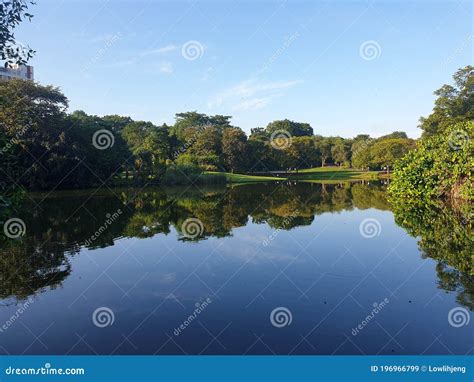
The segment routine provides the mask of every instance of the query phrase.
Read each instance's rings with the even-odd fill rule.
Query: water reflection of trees
[[[397,224],[403,227],[411,235],[419,238],[419,247],[424,257],[433,259],[437,261],[436,271],[439,279],[438,284],[440,289],[457,293],[457,302],[474,310],[474,246],[472,237],[472,206],[467,205],[453,206],[443,203],[421,204],[408,204],[402,201],[394,204],[393,208]]]
[[[245,226],[250,221],[256,224],[266,224],[275,229],[289,230],[295,227],[310,225],[318,214],[345,210],[374,208],[384,210],[391,209],[385,197],[385,190],[378,185],[340,183],[335,184],[299,183],[295,184],[259,184],[229,187],[189,189],[183,188],[163,189],[91,191],[83,192],[61,192],[43,200],[43,195],[32,195],[31,203],[26,202],[23,209],[15,215],[26,221],[27,234],[22,239],[0,241],[0,298],[11,296],[22,298],[44,289],[57,287],[67,278],[71,271],[69,259],[83,247],[91,249],[113,246],[117,239],[123,237],[147,238],[159,234],[169,235],[172,227],[182,240],[200,241],[210,237],[223,237],[231,235],[234,228]],[[411,235],[420,237],[420,247],[424,255],[439,261],[437,268],[440,289],[458,292],[458,302],[473,308],[472,242],[470,238],[467,221],[449,209],[405,209],[395,206],[396,222],[405,228]],[[192,240],[184,236],[181,228],[184,221],[189,218],[197,218],[203,223],[203,233]],[[103,230],[104,224],[110,216],[120,209],[121,215]],[[91,240],[96,232],[102,232],[97,237]]]
[[[20,243],[3,248],[0,257],[0,298],[14,296],[20,299],[24,299],[33,294],[46,288],[54,288],[60,285],[69,275],[71,271],[71,267],[69,261],[65,255],[64,250],[58,246],[45,244],[42,246],[27,239]]]

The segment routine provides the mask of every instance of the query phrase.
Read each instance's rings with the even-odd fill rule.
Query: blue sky
[[[272,120],[287,118],[311,124],[317,134],[350,137],[363,133],[379,136],[395,130],[403,130],[413,137],[421,135],[417,127],[419,117],[430,112],[433,105],[433,90],[450,81],[455,70],[473,62],[472,4],[468,1],[370,1],[321,2],[281,1],[181,1],[84,0],[80,1],[38,0],[31,10],[35,16],[32,22],[23,24],[17,30],[17,39],[38,51],[32,62],[37,82],[59,86],[70,100],[70,111],[78,109],[97,115],[113,114],[128,115],[135,119],[172,124],[175,113],[193,110],[209,114],[232,115],[234,124],[249,132],[252,127],[264,126]]]

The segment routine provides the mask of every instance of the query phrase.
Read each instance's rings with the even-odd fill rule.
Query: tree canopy
[[[423,131],[424,135],[429,136],[441,134],[451,125],[457,122],[470,121],[474,120],[474,67],[469,65],[458,70],[453,76],[454,84],[446,84],[434,92],[437,97],[432,113],[427,117],[420,118],[420,127]]]

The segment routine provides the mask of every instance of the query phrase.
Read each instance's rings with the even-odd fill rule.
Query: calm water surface
[[[470,232],[465,222],[456,220],[454,213],[436,211],[429,215],[393,215],[383,186],[370,184],[285,184],[281,183],[215,188],[148,189],[140,191],[115,189],[28,195],[26,203],[16,216],[25,222],[27,232],[22,238],[2,240],[0,252],[0,354],[452,354],[473,354],[474,338],[472,310],[474,292]],[[450,324],[450,312],[472,322],[458,327]]]

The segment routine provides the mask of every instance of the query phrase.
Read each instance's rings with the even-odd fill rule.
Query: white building
[[[9,80],[15,78],[34,81],[34,71],[32,66],[26,65],[13,65],[9,67],[0,67],[0,80]]]

